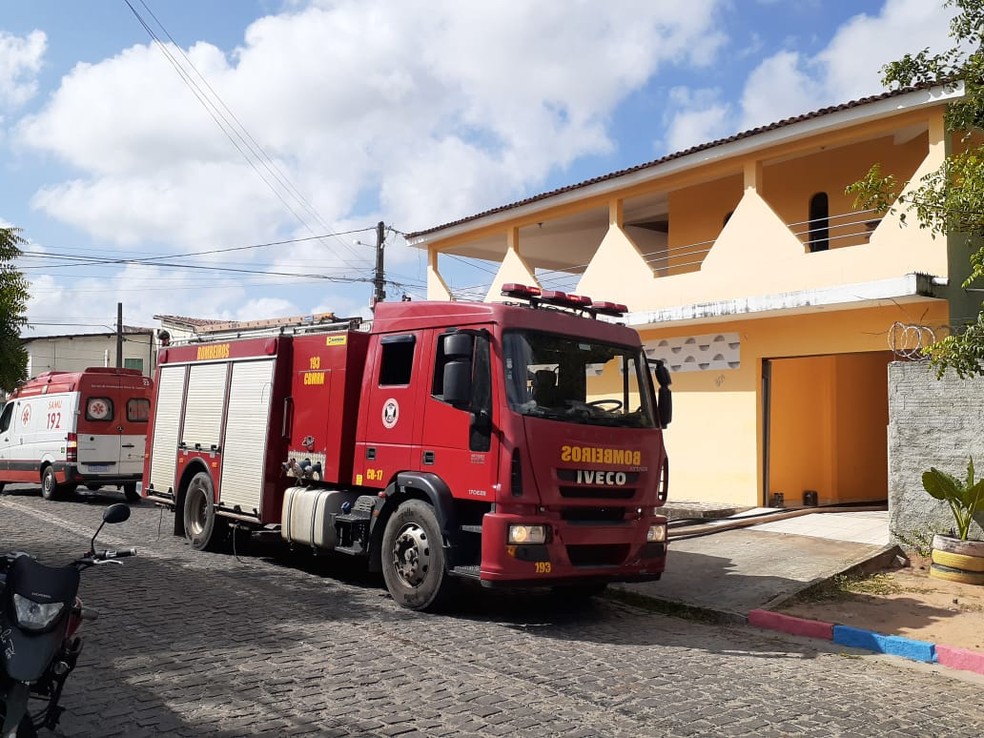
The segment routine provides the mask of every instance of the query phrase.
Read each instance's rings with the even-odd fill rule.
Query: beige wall
[[[737,331],[741,337],[739,369],[674,373],[674,419],[665,436],[671,463],[670,500],[695,500],[750,505],[761,504],[764,478],[764,422],[761,372],[763,360],[887,351],[889,330],[894,321],[944,325],[948,318],[944,301],[926,301],[847,311],[822,311],[803,315],[644,331],[642,339],[648,343],[660,338]],[[885,446],[884,417],[866,411],[850,419],[858,397],[867,392],[885,392],[874,385],[869,364],[863,371],[865,386],[851,385],[859,367],[828,358],[821,373],[831,385],[828,391],[821,382],[816,391],[819,400],[827,393],[823,412],[835,418],[839,408],[843,423],[855,423],[858,433]],[[842,480],[833,468],[802,479],[820,479],[830,490],[843,483],[844,495],[853,495],[851,476],[859,474],[860,461],[842,465]],[[845,449],[858,442],[849,431],[840,436]],[[818,489],[795,480],[799,496],[803,489]],[[845,387],[835,404],[835,382]],[[884,363],[886,354],[878,352],[871,361]],[[828,461],[836,449],[830,435],[829,446]],[[803,411],[822,414],[815,404]],[[811,464],[804,464],[805,473],[814,474]],[[874,470],[881,462],[871,462]]]

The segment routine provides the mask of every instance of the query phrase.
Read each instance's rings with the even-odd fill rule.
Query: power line
[[[158,35],[129,0],[123,0],[131,12],[169,62],[181,79],[220,129],[254,171],[288,210],[305,228],[314,233],[307,221],[287,200],[281,192],[261,170],[261,166],[276,183],[320,224],[323,229],[329,230],[320,216],[309,202],[291,182],[210,85],[190,60],[165,27],[143,0],[139,1],[183,58],[185,63],[202,82],[207,90],[207,94],[162,41]],[[338,239],[340,243],[362,264],[363,260],[351,246]]]

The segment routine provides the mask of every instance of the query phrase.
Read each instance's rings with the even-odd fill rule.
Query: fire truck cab
[[[621,315],[625,307],[508,284],[504,293],[516,303],[410,302],[377,304],[371,331],[310,332],[168,348],[161,351],[144,480],[145,495],[175,511],[175,529],[199,549],[215,547],[231,521],[253,528],[276,526],[290,544],[365,558],[373,570],[381,570],[389,592],[404,607],[429,610],[449,598],[455,578],[472,578],[487,586],[545,586],[589,594],[610,582],[659,579],[666,559],[666,518],[658,513],[668,490],[668,464],[661,436],[670,412],[669,377],[659,370],[660,400],[637,332],[601,318]]]

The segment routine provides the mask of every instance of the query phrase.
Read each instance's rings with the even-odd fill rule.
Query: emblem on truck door
[[[399,417],[399,405],[396,399],[390,397],[384,404],[382,410],[382,422],[385,428],[392,429],[397,424]]]

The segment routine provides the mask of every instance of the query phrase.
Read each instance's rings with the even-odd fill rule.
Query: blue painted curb
[[[928,663],[933,663],[937,661],[935,644],[928,643],[899,636],[889,636],[849,626],[835,625],[833,629],[833,642],[847,646],[865,649],[876,652]]]

